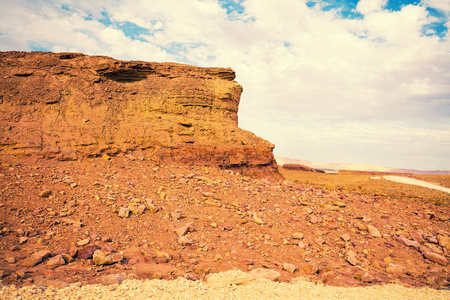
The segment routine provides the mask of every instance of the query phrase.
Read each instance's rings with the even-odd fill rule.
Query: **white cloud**
[[[231,67],[237,72],[237,79],[244,87],[240,109],[240,125],[275,143],[278,154],[316,161],[338,161],[366,163],[377,163],[391,156],[397,167],[409,167],[419,164],[407,157],[428,157],[430,152],[437,158],[429,161],[429,168],[450,168],[450,160],[441,158],[450,152],[450,55],[449,39],[423,35],[423,26],[434,21],[423,6],[409,5],[394,13],[383,8],[387,1],[360,1],[356,9],[364,15],[363,19],[341,19],[334,10],[324,12],[317,6],[308,9],[304,1],[292,0],[267,1],[249,0],[242,2],[246,12],[230,17],[216,0],[203,0],[178,1],[174,0],[80,1],[66,0],[41,2],[21,0],[4,0],[0,5],[0,50],[27,50],[26,41],[50,46],[53,51],[79,51],[89,54],[109,55],[119,59],[136,59],[152,61],[174,61],[187,62],[202,66],[216,66]],[[129,22],[148,30],[148,34],[140,34],[143,41],[130,39],[116,24]],[[445,1],[427,0],[426,5],[448,11]],[[107,27],[101,21],[106,15],[113,24]],[[71,12],[60,8],[65,4]]]
[[[444,11],[448,13],[450,12],[450,1],[446,0],[422,0],[423,3],[427,6]]]
[[[381,11],[384,6],[386,5],[387,1],[388,0],[360,0],[357,5],[356,10],[360,12],[361,14],[366,15],[370,13],[375,12]]]

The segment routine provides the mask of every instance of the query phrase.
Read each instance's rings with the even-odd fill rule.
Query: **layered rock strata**
[[[90,56],[76,53],[8,52],[0,52],[0,154],[26,155],[37,154],[44,157],[66,160],[103,155],[127,154],[137,158],[141,157],[162,163],[175,162],[193,164],[216,165],[223,168],[238,168],[250,173],[259,169],[275,171],[276,165],[272,152],[274,145],[237,126],[237,114],[242,88],[235,80],[235,72],[229,68],[205,68],[173,63],[161,63],[137,61],[122,61],[102,56]]]

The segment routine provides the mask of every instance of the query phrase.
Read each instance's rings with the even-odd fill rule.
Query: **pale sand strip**
[[[445,192],[450,193],[450,189],[434,184],[421,180],[406,177],[386,175],[387,176],[383,176],[384,179],[400,183],[416,185],[433,189],[439,190]]]

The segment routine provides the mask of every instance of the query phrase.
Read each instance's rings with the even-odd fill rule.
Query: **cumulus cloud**
[[[240,126],[276,143],[276,154],[320,162],[328,161],[383,164],[395,167],[410,167],[450,169],[450,162],[445,153],[450,153],[450,64],[448,31],[440,36],[432,33],[437,29],[425,27],[437,23],[437,16],[430,13],[429,8],[437,9],[448,20],[449,8],[445,1],[425,0],[420,5],[407,5],[394,11],[386,10],[387,0],[360,0],[355,9],[361,16],[357,18],[344,18],[338,8],[324,9],[325,2],[312,6],[301,0],[260,1],[256,0],[234,0],[223,6],[217,0],[189,1],[164,0],[90,1],[60,0],[40,2],[28,0],[5,0],[0,3],[0,50],[29,50],[39,46],[54,51],[79,51],[89,54],[109,55],[121,59],[136,59],[154,61],[176,61],[203,66],[217,66],[232,67],[237,73],[237,79],[244,87],[239,114]],[[132,35],[124,28],[128,23],[140,31]],[[411,157],[426,157],[425,162],[420,164]],[[240,10],[232,11],[238,5]]]
[[[381,11],[386,4],[388,0],[360,0],[357,5],[356,10],[365,15],[369,14],[373,12],[377,12]]]

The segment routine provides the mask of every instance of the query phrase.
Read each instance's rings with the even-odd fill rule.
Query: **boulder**
[[[46,250],[42,250],[32,254],[30,257],[22,261],[21,265],[24,267],[33,267],[40,263],[46,258],[50,256],[50,251]]]
[[[96,250],[93,254],[93,262],[97,265],[109,265],[121,262],[124,258],[124,256],[123,252],[111,252],[100,250]]]

